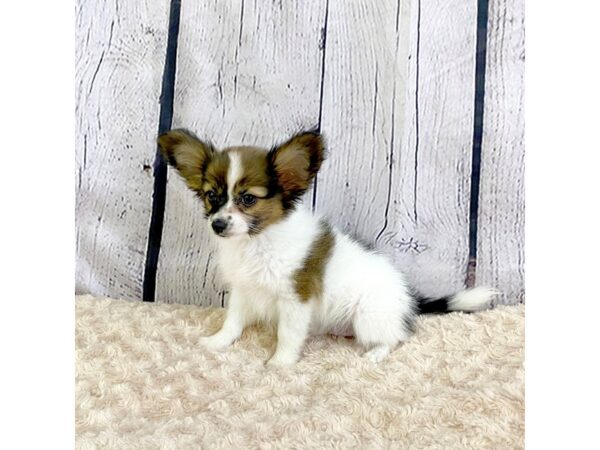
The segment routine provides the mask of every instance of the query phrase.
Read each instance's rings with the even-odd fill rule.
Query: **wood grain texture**
[[[478,223],[476,283],[497,286],[504,294],[498,299],[498,303],[513,304],[524,300],[524,114],[523,102],[524,82],[524,0],[491,0],[489,6],[484,122],[481,161],[481,176]]]
[[[168,0],[138,1],[129,0],[119,2],[79,1],[76,6],[76,212],[76,246],[77,250],[76,291],[119,298],[140,299],[148,225],[151,210],[152,176],[151,168],[154,156],[161,81],[165,54],[168,19]]]
[[[409,2],[330,2],[330,10],[323,104],[323,131],[327,134],[330,156],[319,179],[317,194],[317,209],[327,214],[337,225],[391,255],[416,289],[427,295],[445,295],[463,287],[468,261],[469,198],[473,117],[477,4],[475,0],[426,1],[413,0]]]
[[[181,14],[173,127],[187,127],[219,147],[243,143],[269,147],[275,143],[284,140],[292,133],[319,125],[323,28],[327,2],[315,0],[299,2],[286,1],[254,2],[247,0],[225,1],[219,0],[212,2],[183,2]],[[202,213],[202,206],[172,170],[169,175],[164,231],[157,281],[156,301],[221,306],[225,296],[216,269],[213,242]]]

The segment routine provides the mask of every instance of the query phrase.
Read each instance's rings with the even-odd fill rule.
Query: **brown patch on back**
[[[306,302],[311,298],[318,298],[322,295],[323,289],[323,282],[326,265],[331,256],[335,240],[335,237],[328,223],[322,222],[322,230],[312,244],[302,266],[295,272],[294,277],[295,290],[302,302]]]

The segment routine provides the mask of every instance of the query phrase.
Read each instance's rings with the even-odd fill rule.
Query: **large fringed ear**
[[[187,131],[179,129],[180,130],[172,130],[158,137],[158,143],[162,154],[166,161],[178,171],[191,189],[198,190],[202,188],[202,175],[206,166],[214,151],[211,145],[204,143]]]
[[[324,140],[320,134],[313,132],[304,132],[293,137],[285,143],[271,150],[270,155],[273,168],[279,185],[288,199],[294,200],[304,193],[319,170],[325,156]]]

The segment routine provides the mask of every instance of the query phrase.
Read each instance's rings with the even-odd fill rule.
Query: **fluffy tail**
[[[486,287],[476,287],[461,291],[452,296],[436,299],[417,297],[418,311],[420,314],[431,313],[442,313],[454,311],[464,311],[469,312],[485,310],[489,308],[494,297],[499,294],[499,291]]]

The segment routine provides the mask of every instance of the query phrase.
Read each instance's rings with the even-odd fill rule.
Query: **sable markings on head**
[[[283,144],[272,149],[269,153],[270,164],[283,195],[285,209],[291,208],[295,202],[299,200],[320,168],[325,156],[323,139],[317,132],[305,132],[295,136]]]
[[[207,215],[211,215],[215,213],[228,202],[229,197],[228,195],[227,176],[230,165],[230,158],[228,153],[220,152],[215,152],[205,166],[204,172],[200,175],[203,179],[203,183],[201,188],[198,192],[199,196],[204,200]],[[211,201],[210,196],[206,194],[212,191],[215,196],[215,201]]]
[[[248,235],[257,234],[268,226],[279,221],[291,211],[318,171],[324,158],[324,145],[321,136],[314,132],[300,133],[281,145],[269,150],[253,147],[231,147],[218,152],[209,144],[204,143],[185,130],[174,130],[160,136],[158,140],[163,154],[170,164],[177,169],[190,189],[194,190],[204,202],[206,217],[218,213],[225,204],[229,208],[233,208],[244,217],[248,226]],[[240,199],[249,194],[257,199],[250,204],[244,204]]]
[[[197,191],[201,190],[203,174],[209,161],[216,153],[212,145],[204,143],[187,130],[177,129],[161,135],[158,139],[158,143],[162,153],[169,164],[178,170],[181,175],[190,189]]]

